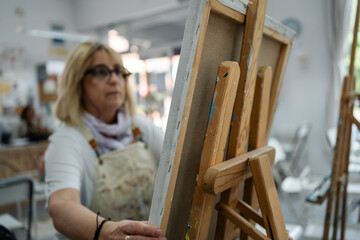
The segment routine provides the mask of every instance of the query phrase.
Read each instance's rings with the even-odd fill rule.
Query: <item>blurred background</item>
[[[53,114],[57,89],[67,57],[78,43],[90,40],[97,40],[107,43],[117,51],[122,53],[125,67],[132,73],[130,80],[136,95],[139,110],[165,131],[180,54],[189,3],[189,0],[139,0],[125,1],[103,0],[0,0],[0,178],[3,179],[30,172],[31,177],[36,178],[34,207],[33,236],[37,239],[52,239],[53,229],[44,206],[44,197],[42,193],[43,163],[40,159],[46,147],[41,138],[31,139],[24,137],[20,115],[26,106],[31,105],[34,111],[34,116],[44,130],[51,132],[59,123]],[[274,169],[285,218],[287,222],[300,227],[299,239],[320,239],[321,231],[311,229],[321,227],[325,212],[323,207],[309,205],[304,201],[307,192],[330,172],[335,139],[342,82],[349,65],[355,13],[357,1],[353,0],[332,1],[324,0],[268,0],[267,15],[297,32],[293,42],[280,94],[271,132],[271,144],[276,147],[280,161],[287,162]],[[0,210],[11,215],[27,215],[26,209],[19,202],[15,207],[7,202]],[[353,149],[354,157],[358,152],[358,131],[353,129]],[[281,187],[288,175],[297,178],[290,185],[290,191],[287,185]],[[360,75],[360,57],[358,53],[355,68],[356,77]],[[15,164],[6,162],[14,157],[18,160]],[[356,87],[359,91],[360,84],[356,83]],[[299,186],[295,192],[294,186]]]

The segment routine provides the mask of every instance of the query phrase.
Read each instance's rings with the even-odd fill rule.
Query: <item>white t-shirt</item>
[[[45,154],[45,165],[46,173],[45,177],[46,183],[46,187],[45,191],[47,199],[46,205],[51,194],[58,190],[68,188],[74,188],[80,192],[80,199],[82,204],[87,207],[90,207],[93,190],[94,169],[97,159],[95,152],[82,134],[76,129],[76,128],[65,125],[60,126],[49,139],[50,143]],[[143,134],[143,139],[153,153],[156,160],[159,161],[162,149],[164,137],[164,134],[162,130],[154,125],[150,120],[145,117],[137,114],[134,118],[134,124],[140,129]]]

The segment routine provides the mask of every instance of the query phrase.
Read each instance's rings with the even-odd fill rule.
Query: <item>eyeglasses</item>
[[[112,73],[114,72],[117,77],[123,77],[126,81],[131,73],[125,68],[123,67],[115,67],[115,69],[111,70],[105,65],[104,64],[100,64],[95,66],[91,69],[86,71],[83,76],[85,77],[86,75],[91,74],[96,81],[103,82],[108,82],[111,78]]]

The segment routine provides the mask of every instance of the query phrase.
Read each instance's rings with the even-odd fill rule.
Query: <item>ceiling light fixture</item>
[[[25,34],[25,35],[33,37],[47,38],[50,39],[62,39],[67,41],[78,42],[83,42],[91,40],[94,40],[94,37],[92,36],[74,33],[68,33],[53,31],[49,31],[33,29],[28,29],[22,26],[18,26],[16,30],[19,33]]]
[[[112,29],[108,31],[108,40],[109,46],[118,52],[126,52],[129,50],[130,44],[128,39],[123,36],[119,35],[117,30],[114,29]]]

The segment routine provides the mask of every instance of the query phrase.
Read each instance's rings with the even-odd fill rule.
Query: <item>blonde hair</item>
[[[82,81],[84,73],[90,65],[91,59],[94,53],[99,50],[104,50],[111,54],[121,67],[123,67],[123,63],[120,54],[116,52],[108,46],[99,42],[84,42],[77,46],[70,55],[68,59],[60,82],[58,94],[58,98],[56,103],[55,114],[58,119],[70,125],[77,125],[82,123],[82,116],[84,112],[84,106],[82,100]],[[126,90],[126,96],[124,104],[125,110],[132,116],[134,116],[136,109],[136,103],[129,83],[127,81],[125,86]]]

